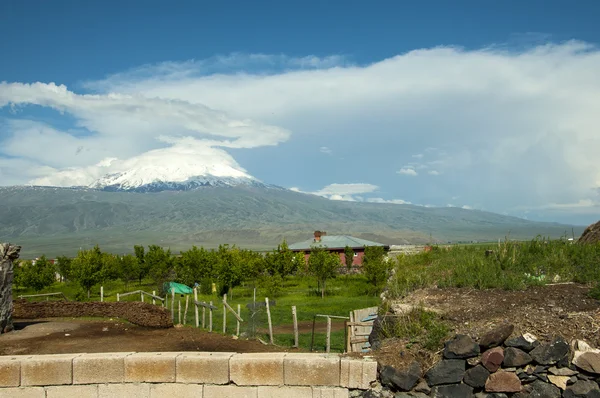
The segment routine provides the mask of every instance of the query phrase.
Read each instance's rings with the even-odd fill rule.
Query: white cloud
[[[428,171],[429,176],[430,175],[432,175],[436,176],[441,174],[437,171],[435,170],[432,170]]]
[[[359,144],[360,162],[347,162],[343,167],[368,182],[358,171],[367,167],[381,175],[405,169],[408,176],[439,171],[445,175],[432,188],[418,178],[401,180],[410,187],[411,202],[444,204],[454,196],[498,212],[518,207],[543,208],[549,203],[575,203],[596,198],[593,189],[600,187],[600,164],[596,160],[600,149],[597,110],[600,106],[600,51],[592,45],[574,41],[509,51],[497,46],[476,50],[446,47],[415,50],[368,65],[350,65],[342,58],[309,58],[300,60],[283,56],[245,55],[236,54],[204,61],[150,65],[87,84],[99,92],[98,96],[78,95],[56,85],[1,85],[0,103],[34,103],[70,113],[77,119],[77,127],[94,133],[84,137],[54,127],[57,131],[77,138],[57,136],[66,148],[52,168],[92,166],[108,156],[125,160],[151,150],[169,147],[154,139],[159,135],[190,136],[213,147],[254,147],[281,143],[294,131],[294,140],[307,146],[325,134],[332,140]],[[294,168],[295,185],[301,186],[312,179],[311,170]],[[392,196],[405,196],[396,182],[384,183],[383,178],[376,183]],[[21,154],[25,147],[12,142],[11,148]],[[42,153],[34,144],[29,159]],[[600,216],[596,206],[587,206],[588,210]],[[274,168],[291,175],[280,165]],[[36,167],[49,166],[40,160]],[[336,153],[350,151],[336,148]]]
[[[317,191],[311,192],[302,191],[296,187],[289,188],[293,191],[320,196],[331,200],[346,201],[364,201],[363,196],[356,196],[360,194],[371,193],[379,189],[377,185],[362,183],[351,183],[347,184],[333,183]]]
[[[420,154],[416,154],[412,155],[412,157],[417,159],[421,159],[425,156],[423,154],[419,153]]]
[[[328,155],[332,154],[333,151],[329,148],[325,146],[321,147],[319,148],[321,149],[319,149],[321,153],[328,154]]]
[[[367,202],[374,203],[379,203],[398,204],[411,204],[411,202],[400,199],[394,199],[388,200],[378,197],[374,197],[376,198],[370,198],[366,199]]]
[[[399,174],[411,176],[417,176],[418,174],[416,170],[411,166],[407,166],[403,167],[399,170],[396,172]]]

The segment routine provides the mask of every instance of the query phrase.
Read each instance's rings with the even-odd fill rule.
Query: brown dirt
[[[46,320],[37,319],[15,321],[15,331],[0,335],[0,355],[12,355],[111,352],[167,352],[190,351],[235,352],[259,352],[286,351],[286,349],[278,346],[267,346],[255,340],[236,339],[216,333],[209,333],[192,327],[158,328],[148,328],[130,324],[115,320],[105,320],[99,321],[74,319],[64,320],[50,319]]]
[[[600,220],[598,223],[592,224],[586,228],[581,236],[578,240],[578,243],[582,243],[593,244],[600,242]]]
[[[14,301],[13,319],[32,319],[62,317],[88,317],[121,318],[140,326],[160,328],[168,328],[173,326],[170,314],[165,308],[146,303],[136,302],[77,302],[51,301],[30,303],[24,300]]]
[[[469,335],[477,339],[491,329],[505,322],[515,325],[514,336],[527,332],[534,334],[540,341],[549,341],[555,335],[560,335],[568,339],[582,339],[596,347],[600,346],[600,301],[587,297],[590,287],[578,284],[555,284],[545,286],[533,287],[523,291],[479,290],[464,288],[447,288],[441,289],[433,288],[418,290],[398,302],[415,305],[420,305],[441,311],[441,317],[450,325],[450,335],[459,333]],[[432,363],[439,354],[419,351],[418,347],[408,350],[406,341],[389,339],[375,355],[381,362],[402,368],[416,357],[426,363]]]

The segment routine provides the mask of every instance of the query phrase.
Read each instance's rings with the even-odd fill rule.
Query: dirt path
[[[0,335],[0,355],[53,354],[63,353],[122,352],[133,351],[137,352],[154,351],[160,352],[173,351],[253,352],[287,351],[287,348],[267,346],[253,340],[236,339],[216,333],[209,333],[190,327],[180,327],[165,329],[156,329],[146,328],[116,321],[56,320],[20,320],[15,323],[16,328],[14,332]]]

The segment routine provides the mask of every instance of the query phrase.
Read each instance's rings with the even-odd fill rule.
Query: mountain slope
[[[571,233],[571,227],[557,224],[539,223],[492,213],[454,208],[428,208],[410,205],[378,204],[332,201],[319,197],[266,186],[239,185],[235,186],[208,186],[186,191],[166,191],[150,193],[124,192],[112,192],[90,189],[34,187],[0,187],[0,240],[24,245],[23,255],[45,252],[50,255],[73,254],[77,249],[98,243],[107,250],[130,251],[134,244],[159,244],[177,249],[185,249],[193,244],[211,246],[222,243],[265,248],[271,247],[285,237],[290,241],[306,239],[316,228],[330,233],[351,234],[390,244],[423,243],[432,239],[442,241],[496,240],[510,234],[514,238],[528,239],[538,234],[558,237],[566,232]]]

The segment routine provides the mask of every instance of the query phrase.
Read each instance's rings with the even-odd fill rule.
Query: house
[[[313,238],[305,241],[299,242],[289,245],[289,249],[294,252],[303,252],[307,261],[311,248],[316,246],[325,248],[330,252],[338,254],[343,265],[346,265],[344,249],[347,246],[353,249],[353,266],[361,266],[363,261],[365,246],[382,246],[386,252],[390,249],[389,245],[358,238],[346,235],[328,235],[324,232],[319,231],[315,231]]]

